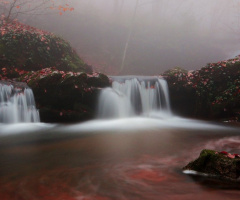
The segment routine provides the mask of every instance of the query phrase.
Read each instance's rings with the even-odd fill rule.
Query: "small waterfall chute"
[[[133,115],[133,111],[132,109],[130,100],[128,99],[126,95],[125,95],[121,92],[117,90],[115,90],[111,88],[107,88],[102,91],[99,99],[98,112],[98,118],[112,118],[113,116],[116,118],[121,118],[131,116]]]
[[[149,116],[153,113],[171,114],[167,82],[163,79],[156,77],[130,77],[112,77],[113,81],[112,88],[103,89],[100,95],[98,107],[98,118],[118,118],[134,116],[140,115]]]
[[[9,84],[0,83],[0,123],[10,123],[31,122],[40,122],[39,112],[36,108],[34,97],[32,90],[29,88],[22,88],[14,87],[13,85]]]

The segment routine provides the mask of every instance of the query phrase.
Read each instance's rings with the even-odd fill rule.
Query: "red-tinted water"
[[[37,143],[37,139],[30,143],[24,144],[11,144],[11,142],[0,149],[0,200],[118,200],[190,200],[215,199],[219,200],[226,199],[239,199],[240,191],[238,185],[202,178],[193,177],[183,174],[181,169],[190,161],[198,156],[201,150],[205,148],[220,150],[234,151],[236,153],[240,153],[240,137],[230,133],[219,133],[193,130],[189,131],[177,130],[162,130],[145,132],[116,134],[112,133],[78,138],[54,141],[54,137],[52,141]],[[17,138],[12,139],[16,142]]]

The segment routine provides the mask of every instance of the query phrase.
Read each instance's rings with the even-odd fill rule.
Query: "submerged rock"
[[[237,154],[231,154],[225,151],[219,152],[212,150],[208,150],[206,149],[201,152],[199,157],[195,160],[191,162],[186,166],[182,169],[185,170],[192,170],[209,175],[214,176],[221,178],[224,178],[234,180],[239,180],[240,174],[240,156]]]

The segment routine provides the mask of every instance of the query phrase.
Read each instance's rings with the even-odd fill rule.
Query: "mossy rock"
[[[43,31],[16,21],[12,21],[14,22],[4,24],[0,22],[0,28],[4,29],[4,34],[0,34],[0,58],[2,62],[0,63],[0,67],[15,67],[27,71],[36,71],[44,68],[55,67],[59,70],[66,71],[81,72],[85,72],[89,73],[92,72],[92,68],[83,61],[78,55],[68,42],[60,37],[48,32]]]
[[[81,86],[85,83],[87,79],[87,74],[85,73],[83,73],[77,76],[69,76],[65,78],[61,84],[65,86],[75,86],[73,85]]]
[[[220,120],[226,119],[230,120],[239,121],[240,99],[240,83],[239,79],[240,75],[240,56],[235,58],[215,63],[210,63],[198,70],[188,72],[181,68],[177,67],[167,71],[162,74],[168,82],[171,105],[174,113],[187,117],[194,117],[203,119]],[[191,106],[187,106],[188,103]]]
[[[47,68],[34,72],[27,72],[27,74],[23,74],[20,78],[22,81],[24,80],[28,81],[30,87],[32,88],[37,106],[40,112],[41,120],[43,122],[73,122],[82,121],[94,118],[97,102],[98,96],[101,88],[109,86],[110,84],[108,77],[102,74],[95,73],[89,74],[82,72],[75,73],[71,72],[64,72],[51,68]]]
[[[99,73],[100,74],[96,77],[89,77],[86,82],[89,86],[94,87],[106,87],[110,86],[109,78],[106,75]]]
[[[43,78],[39,79],[39,81],[36,80],[34,81],[38,83],[38,86],[43,87],[47,87],[51,86],[49,87],[55,86],[59,84],[60,84],[62,78],[61,74],[51,74]]]
[[[206,149],[201,152],[199,157],[195,160],[191,162],[186,166],[182,169],[185,170],[192,170],[203,173],[215,176],[217,177],[229,179],[236,180],[239,178],[240,174],[240,159],[239,157],[235,157],[231,154],[232,157],[229,156],[230,154],[229,155],[217,152],[213,150],[208,150]]]
[[[179,73],[183,74],[187,74],[188,72],[188,71],[180,67],[175,67],[172,69],[168,70],[163,73],[163,76],[174,76],[176,74],[181,74]]]

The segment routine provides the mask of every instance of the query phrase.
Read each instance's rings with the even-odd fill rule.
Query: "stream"
[[[240,153],[240,143],[239,128],[235,128],[175,117],[170,119],[161,119],[137,117],[123,119],[107,120],[96,120],[78,124],[68,125],[48,124],[40,123],[0,124],[0,200],[7,200],[102,200],[142,200],[177,199],[182,200],[199,199],[239,199],[239,184],[223,182],[209,178],[184,174],[181,169],[189,162],[198,157],[201,150],[206,148],[220,151],[224,150],[234,153]]]

